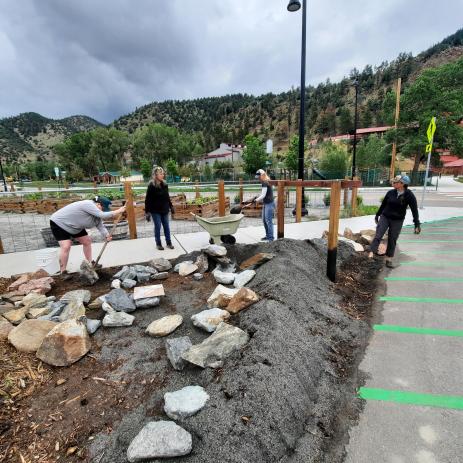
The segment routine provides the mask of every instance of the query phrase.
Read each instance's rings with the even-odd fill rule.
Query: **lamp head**
[[[291,12],[295,12],[299,10],[301,8],[301,4],[300,1],[296,0],[290,0],[287,7],[287,10]]]

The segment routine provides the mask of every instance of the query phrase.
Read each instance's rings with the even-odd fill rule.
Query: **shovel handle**
[[[108,243],[108,241],[105,241],[99,254],[98,255],[96,260],[95,261],[94,268],[97,265]],[[113,227],[112,227],[110,232],[110,236],[112,236],[112,235],[116,229],[117,226],[123,214],[119,214],[117,217],[116,221],[114,223]]]

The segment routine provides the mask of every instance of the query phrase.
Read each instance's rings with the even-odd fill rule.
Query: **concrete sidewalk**
[[[169,259],[176,259],[179,255],[201,249],[209,244],[209,236],[207,232],[197,232],[184,234],[173,234],[174,250],[157,251],[153,238],[144,238],[133,240],[116,241],[109,243],[101,261],[102,267],[108,267],[145,262],[157,257],[165,257]],[[37,270],[35,251],[25,251],[0,255],[0,277],[9,277],[16,274]],[[329,220],[285,224],[285,237],[295,239],[307,239],[320,238],[324,230],[329,228]],[[442,219],[457,216],[463,216],[463,208],[446,208],[428,207],[420,211],[420,218],[422,222]],[[339,230],[341,234],[346,226],[354,232],[369,228],[375,228],[374,216],[363,216],[340,220]],[[238,243],[246,244],[259,242],[265,234],[263,225],[241,228],[235,234]],[[72,246],[68,267],[69,271],[74,272],[78,270],[83,257],[81,246]],[[93,243],[93,255],[97,256],[103,243]],[[409,210],[404,224],[411,224],[413,219]]]
[[[438,222],[423,228],[422,235],[401,235],[399,242],[400,253],[397,258],[400,266],[385,274],[386,290],[380,297],[380,320],[375,328],[360,369],[367,374],[366,386],[360,389],[359,395],[367,401],[357,426],[351,429],[345,463],[454,463],[462,461],[463,441],[463,319],[463,301],[461,288],[463,283],[463,241],[461,234],[463,218]]]

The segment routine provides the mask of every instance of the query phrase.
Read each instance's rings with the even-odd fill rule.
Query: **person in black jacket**
[[[388,242],[386,252],[386,266],[393,268],[392,259],[394,255],[397,240],[401,231],[407,208],[409,206],[411,210],[415,227],[414,233],[418,235],[421,231],[416,198],[412,191],[408,190],[408,186],[410,183],[410,177],[406,176],[396,176],[392,181],[393,189],[388,191],[383,200],[376,214],[375,219],[377,226],[375,237],[370,247],[369,257],[372,258],[377,253],[380,242],[387,230],[388,232]]]
[[[163,228],[167,247],[170,249],[174,249],[171,239],[169,223],[169,210],[174,214],[174,209],[169,196],[168,186],[164,179],[165,174],[163,169],[160,167],[154,167],[152,174],[152,178],[148,185],[145,201],[145,216],[147,221],[150,221],[151,217],[153,218],[156,245],[158,250],[165,250],[161,243],[161,224]]]

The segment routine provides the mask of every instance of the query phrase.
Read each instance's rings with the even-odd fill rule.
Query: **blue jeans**
[[[171,239],[169,223],[169,214],[151,213],[153,219],[154,225],[154,230],[156,245],[161,245],[161,223],[164,230],[164,233],[167,245],[171,244]]]
[[[273,220],[273,216],[275,207],[275,203],[273,201],[267,204],[263,203],[262,218],[266,234],[267,241],[273,241],[274,239]]]

